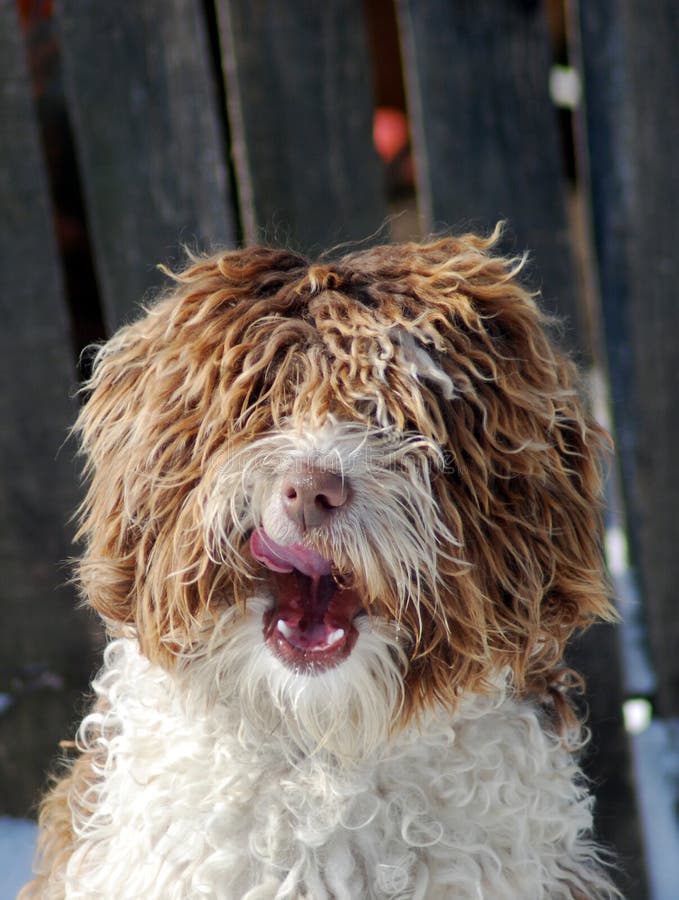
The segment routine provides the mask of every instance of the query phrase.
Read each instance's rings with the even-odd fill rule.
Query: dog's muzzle
[[[261,526],[253,532],[250,539],[250,550],[254,558],[267,568],[275,604],[264,615],[264,637],[273,652],[290,668],[311,674],[337,666],[349,656],[358,636],[353,620],[361,609],[361,601],[354,590],[341,588],[333,574],[333,562],[303,543],[279,544]],[[351,489],[345,478],[338,474],[319,467],[304,465],[285,475],[279,485],[282,509],[302,535],[327,525],[350,501]]]

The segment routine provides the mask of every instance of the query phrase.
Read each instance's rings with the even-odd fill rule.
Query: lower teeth
[[[344,629],[339,628],[329,634],[327,639],[327,643],[329,646],[337,643],[343,638],[345,634]]]
[[[328,634],[325,643],[309,649],[313,652],[322,651],[331,647],[340,642],[345,637],[345,629],[338,628]],[[277,623],[277,629],[288,641],[292,643],[293,631],[281,618]]]

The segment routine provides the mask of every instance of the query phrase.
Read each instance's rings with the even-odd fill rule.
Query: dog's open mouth
[[[273,652],[288,666],[308,672],[319,672],[338,665],[349,656],[358,636],[354,620],[361,607],[360,599],[354,589],[341,589],[332,576],[332,563],[313,550],[300,545],[283,546],[276,542],[260,527],[254,531],[250,539],[250,549],[253,557],[269,570],[275,604],[264,614],[264,637]]]

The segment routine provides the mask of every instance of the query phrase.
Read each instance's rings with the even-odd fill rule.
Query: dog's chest
[[[287,762],[276,733],[244,749],[242,737],[211,716],[189,715],[158,677],[144,685],[109,685],[119,732],[105,738],[107,750],[95,812],[80,823],[81,843],[69,863],[70,898],[190,898],[342,900],[346,898],[476,898],[559,897],[559,848],[573,843],[590,822],[589,808],[574,780],[576,770],[565,754],[542,731],[531,707],[476,699],[452,725],[433,718],[428,728],[403,734],[382,755],[363,765],[341,765],[319,753],[316,757]]]

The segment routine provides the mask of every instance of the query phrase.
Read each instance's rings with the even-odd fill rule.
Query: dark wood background
[[[566,318],[564,341],[584,364],[603,374],[610,395],[634,579],[641,589],[641,626],[653,684],[643,688],[660,719],[679,715],[679,617],[674,614],[679,555],[676,551],[679,474],[675,452],[679,414],[679,317],[675,213],[679,205],[676,145],[679,129],[679,8],[673,0],[456,0],[140,0],[134,3],[102,3],[95,0],[0,0],[0,612],[0,766],[2,813],[30,815],[59,739],[71,737],[82,693],[96,664],[101,636],[96,622],[76,606],[68,578],[72,515],[80,494],[68,429],[77,408],[76,386],[88,364],[86,344],[109,336],[162,281],[155,264],[177,261],[184,245],[205,249],[264,240],[313,254],[346,240],[378,240],[472,227],[489,230],[499,218],[508,220],[507,246],[532,252],[531,274],[548,308]],[[620,711],[631,684],[622,667],[616,633],[602,628],[588,634],[572,651],[588,676],[593,742],[587,764],[597,786],[599,830],[620,851],[627,873],[623,888],[632,900],[648,897],[627,740]],[[411,140],[389,164],[376,153],[371,127],[377,107],[394,107],[407,117]],[[554,64],[570,65],[580,78],[581,96],[574,109],[557,109],[548,87]]]

